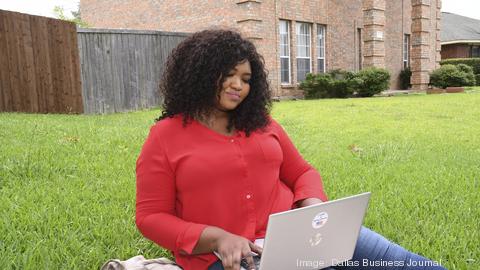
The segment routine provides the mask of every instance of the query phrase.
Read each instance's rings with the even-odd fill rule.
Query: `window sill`
[[[280,87],[284,89],[292,89],[296,87],[297,86],[299,85],[289,84],[281,84]]]

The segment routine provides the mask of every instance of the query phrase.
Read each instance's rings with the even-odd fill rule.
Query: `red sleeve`
[[[290,139],[285,131],[275,120],[271,119],[273,128],[274,128],[279,138],[279,142],[283,152],[283,162],[280,169],[280,178],[294,193],[294,202],[308,198],[317,198],[327,202],[328,199],[324,191],[321,176],[311,165],[304,160]]]
[[[175,178],[166,154],[166,150],[163,146],[160,136],[156,130],[158,125],[152,127],[148,137],[137,160],[136,167],[136,224],[140,232],[147,238],[153,241],[159,245],[176,253],[182,251],[188,254],[191,254],[200,237],[201,234],[206,225],[187,222],[177,217],[175,210],[176,193],[175,188]]]

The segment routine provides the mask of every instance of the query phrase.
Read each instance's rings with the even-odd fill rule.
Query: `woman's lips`
[[[226,92],[226,93],[231,99],[236,100],[240,100],[240,95],[232,93],[230,93]]]

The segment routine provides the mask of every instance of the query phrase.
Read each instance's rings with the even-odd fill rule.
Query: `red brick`
[[[247,0],[225,1],[208,0],[202,1],[150,0],[81,0],[81,12],[83,20],[95,27],[104,28],[118,28],[141,29],[181,32],[193,32],[213,26],[223,26],[236,28],[253,41],[265,59],[272,87],[277,95],[291,96],[302,94],[297,88],[296,71],[295,21],[312,23],[312,69],[316,71],[316,24],[326,25],[326,64],[327,70],[335,69],[358,70],[358,43],[357,28],[362,29],[362,40],[361,45],[363,66],[375,65],[387,68],[391,74],[391,88],[398,88],[399,74],[403,67],[403,42],[404,34],[411,34],[411,44],[415,41],[426,46],[415,51],[412,46],[411,55],[412,61],[421,66],[414,69],[432,71],[437,65],[440,59],[437,51],[439,42],[440,14],[441,0],[435,0],[293,0]],[[280,85],[280,69],[278,37],[278,25],[279,19],[289,20],[291,28],[291,62],[292,86],[286,87]],[[422,76],[414,75],[421,87],[425,87],[425,71]],[[384,34],[382,39],[373,37],[377,30]],[[421,59],[428,57],[430,61],[413,61],[414,57]]]

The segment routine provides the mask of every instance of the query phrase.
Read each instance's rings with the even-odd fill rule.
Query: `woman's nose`
[[[241,90],[242,86],[242,83],[241,79],[235,76],[232,78],[231,87],[238,90]]]

